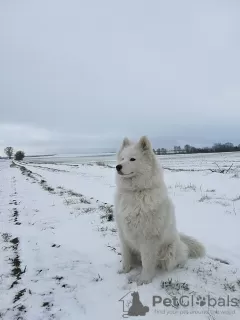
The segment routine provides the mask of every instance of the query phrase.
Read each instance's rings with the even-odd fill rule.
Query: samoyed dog
[[[137,281],[138,285],[151,282],[155,275],[157,267],[170,271],[178,265],[184,264],[188,258],[197,258],[205,256],[205,250],[203,245],[193,238],[183,234],[177,231],[174,205],[169,197],[163,176],[163,171],[158,162],[148,138],[144,136],[136,143],[130,142],[129,138],[125,138],[118,153],[118,162],[116,168],[116,182],[117,188],[115,198],[115,217],[121,246],[122,258],[122,269],[118,272],[123,273],[128,273],[138,261],[142,264],[142,270],[140,275],[130,277],[130,281]]]

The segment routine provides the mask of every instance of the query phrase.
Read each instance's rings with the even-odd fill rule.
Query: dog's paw
[[[130,283],[137,282],[139,278],[139,274],[133,274],[129,276],[128,277],[128,283]]]
[[[139,277],[138,277],[136,281],[139,286],[143,284],[148,284],[152,282],[153,276],[149,274],[143,273],[145,274],[141,273]]]
[[[136,282],[138,286],[145,284],[147,284],[151,282],[152,280],[152,278],[150,277],[144,277],[140,275],[142,274],[135,274],[128,277],[128,283],[131,283]]]
[[[152,279],[146,279],[139,277],[136,282],[137,282],[137,285],[140,286],[144,284],[148,284],[152,282]]]
[[[130,272],[132,268],[130,265],[126,265],[128,266],[124,266],[122,269],[118,270],[118,274],[125,274]]]

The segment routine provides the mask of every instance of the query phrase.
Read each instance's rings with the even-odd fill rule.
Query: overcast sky
[[[126,135],[135,138],[146,134],[152,138],[154,146],[169,147],[177,143],[207,144],[218,141],[231,141],[240,145],[240,1],[205,0],[197,1],[133,0],[129,1],[81,0],[0,0],[0,156],[3,152],[4,146],[11,145],[16,148],[25,149],[28,153],[55,152],[76,152],[83,148],[90,147],[106,148],[118,146],[119,141]]]

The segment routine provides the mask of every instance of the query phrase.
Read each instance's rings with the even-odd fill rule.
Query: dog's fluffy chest
[[[162,222],[160,210],[160,206],[159,202],[154,199],[156,195],[148,192],[129,192],[131,193],[117,194],[117,208],[116,217],[117,223],[126,238],[131,242],[135,240],[148,237],[148,234],[154,234],[158,233],[158,227]]]

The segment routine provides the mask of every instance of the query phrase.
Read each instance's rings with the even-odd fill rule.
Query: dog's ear
[[[147,151],[152,150],[151,144],[149,140],[146,136],[142,136],[139,141],[138,144],[141,150],[143,151]]]
[[[131,142],[126,136],[123,140],[122,144],[118,152],[118,157],[119,155],[125,147],[129,146],[131,143]]]
[[[131,144],[130,140],[126,137],[125,137],[122,144],[122,148],[124,148],[130,145]]]

